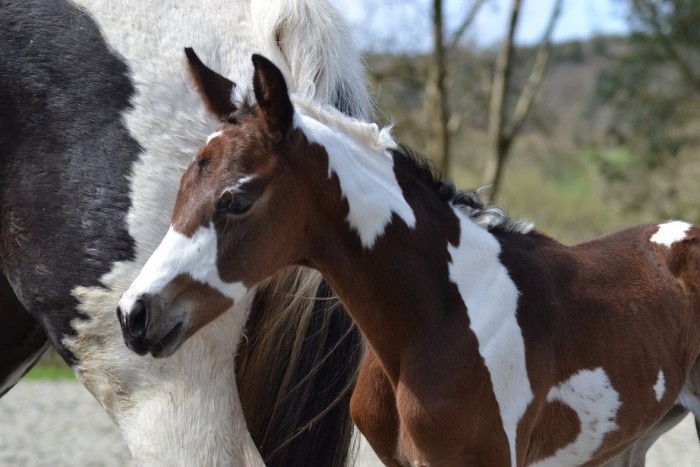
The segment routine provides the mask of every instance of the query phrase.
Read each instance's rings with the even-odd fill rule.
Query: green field
[[[24,378],[35,380],[47,379],[54,380],[75,380],[75,377],[71,369],[66,366],[59,366],[38,364],[27,373]]]

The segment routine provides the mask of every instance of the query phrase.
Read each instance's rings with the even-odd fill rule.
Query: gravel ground
[[[89,393],[79,383],[68,381],[22,381],[0,401],[0,467],[23,467],[133,467],[128,450],[116,429]],[[647,465],[651,467],[700,467],[700,448],[691,418],[689,416],[677,427],[661,439],[652,449],[648,457]],[[356,467],[377,467],[381,465],[364,444]]]

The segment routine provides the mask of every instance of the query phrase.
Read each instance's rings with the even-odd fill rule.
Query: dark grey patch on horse
[[[0,327],[0,397],[12,388],[43,354],[48,347],[47,337],[43,329],[37,321],[26,311],[17,298],[14,292],[4,276],[0,274],[0,323],[3,323]]]
[[[71,365],[76,363],[76,356],[62,345],[62,338],[76,334],[69,322],[76,317],[88,318],[76,311],[77,301],[70,293],[77,286],[100,286],[99,278],[110,270],[113,263],[134,258],[134,243],[126,228],[126,214],[130,206],[128,175],[141,149],[123,124],[122,115],[129,108],[134,89],[129,77],[127,65],[109,49],[96,24],[85,12],[65,0],[0,0],[0,136],[0,251],[3,271],[23,306],[43,325],[51,342]]]

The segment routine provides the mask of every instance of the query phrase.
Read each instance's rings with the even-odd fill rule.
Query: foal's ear
[[[189,71],[196,87],[203,100],[205,105],[208,110],[220,118],[225,119],[237,109],[231,100],[231,94],[236,85],[225,77],[215,72],[203,64],[192,48],[184,48],[187,59]]]
[[[259,108],[265,119],[270,131],[277,134],[281,137],[287,134],[292,127],[294,110],[283,74],[269,59],[256,54],[251,57],[255,68],[253,82],[254,92]]]

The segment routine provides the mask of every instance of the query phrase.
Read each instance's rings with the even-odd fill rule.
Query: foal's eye
[[[218,204],[218,211],[224,213],[238,215],[246,213],[252,205],[254,201],[253,199],[244,193],[238,192],[226,191],[222,196]]]

